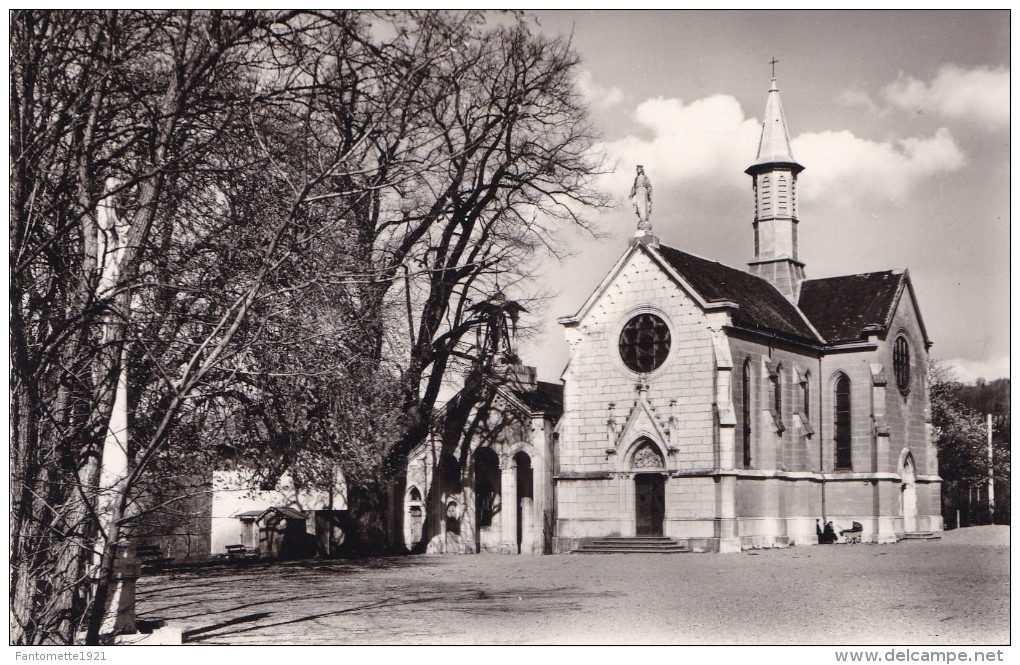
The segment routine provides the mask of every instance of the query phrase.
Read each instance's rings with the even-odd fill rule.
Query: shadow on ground
[[[138,581],[139,619],[173,621],[189,644],[763,644],[1001,644],[1009,642],[1009,527],[992,527],[945,533],[940,541],[912,541],[883,545],[800,547],[719,555],[638,555],[519,557],[484,555],[456,557],[388,557],[375,559],[257,562],[250,565],[173,571]]]
[[[300,642],[304,636],[318,644],[343,643],[352,635],[365,635],[368,626],[390,643],[415,640],[429,632],[423,629],[423,616],[434,620],[446,613],[441,623],[457,625],[471,619],[470,623],[512,615],[516,617],[578,610],[585,600],[606,594],[602,592],[583,592],[571,587],[545,588],[532,587],[488,589],[481,584],[420,578],[442,576],[443,559],[420,557],[387,557],[378,559],[265,562],[230,568],[184,571],[151,578],[137,593],[141,619],[152,621],[171,621],[182,626],[184,643],[242,643],[250,640],[267,641],[278,635],[282,643]],[[398,574],[403,571],[413,573],[411,577]]]

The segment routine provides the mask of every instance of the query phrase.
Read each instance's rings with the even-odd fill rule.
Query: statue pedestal
[[[629,241],[629,246],[642,245],[650,246],[655,248],[659,247],[659,238],[649,230],[639,230]]]

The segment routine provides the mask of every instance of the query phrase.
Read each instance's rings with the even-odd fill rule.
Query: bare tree
[[[221,229],[238,220],[225,205],[181,200],[182,191],[209,191],[209,173],[251,170],[252,164],[226,159],[247,117],[239,111],[251,101],[259,75],[258,62],[251,58],[252,38],[294,18],[290,13],[90,12],[18,12],[12,16],[12,139],[11,220],[12,374],[12,639],[19,644],[70,640],[91,600],[95,606],[88,630],[94,642],[111,562],[109,544],[116,542],[132,484],[161,445],[187,396],[223,355],[280,255],[295,214],[280,216],[263,236],[257,263],[246,268],[247,280],[188,331],[194,343],[184,363],[162,378],[170,393],[149,439],[137,445],[134,471],[117,481],[119,494],[107,519],[97,514],[102,444],[111,417],[125,344],[138,333],[147,280],[160,273],[160,250],[182,236],[201,246],[195,233],[216,231],[217,222],[198,230],[181,219],[206,204],[201,219],[218,218]],[[90,554],[97,542],[103,554],[94,594],[90,594]],[[102,224],[103,213],[116,221]]]
[[[395,62],[419,62],[423,53],[443,53],[441,60],[431,56],[427,66],[415,69],[421,99],[405,104],[412,112],[396,132],[373,135],[382,167],[373,175],[386,177],[394,185],[375,189],[375,199],[364,210],[366,258],[370,239],[372,263],[380,268],[380,279],[365,285],[360,298],[367,303],[379,303],[405,296],[409,303],[405,324],[410,330],[405,343],[387,344],[382,327],[373,333],[379,348],[403,358],[401,370],[403,428],[387,450],[386,476],[359,490],[361,504],[353,506],[376,542],[383,543],[386,483],[401,478],[410,450],[425,437],[444,379],[466,350],[465,340],[481,322],[471,305],[495,296],[499,278],[504,286],[525,279],[536,252],[560,248],[556,233],[564,224],[588,227],[580,212],[606,202],[590,185],[602,166],[592,149],[595,137],[587,123],[585,109],[573,84],[578,62],[564,40],[531,35],[523,22],[491,29],[470,16],[454,22],[429,13],[397,22],[399,38],[386,47]],[[404,285],[394,280],[403,268],[408,273]]]
[[[595,138],[573,83],[577,61],[566,42],[532,35],[522,21],[493,29],[480,14],[409,13],[363,14],[328,32],[305,32],[289,44],[286,93],[275,100],[300,157],[272,163],[282,179],[308,191],[306,211],[337,222],[313,225],[312,241],[329,248],[338,234],[347,241],[316,272],[317,284],[333,283],[332,300],[354,314],[345,330],[347,358],[362,358],[375,365],[372,376],[385,383],[398,373],[401,419],[386,443],[379,473],[347,473],[349,509],[356,515],[362,540],[370,550],[385,547],[386,486],[401,477],[410,449],[425,436],[444,380],[470,363],[470,339],[481,320],[472,305],[496,295],[500,283],[523,292],[536,252],[561,250],[557,233],[566,225],[588,228],[581,212],[606,202],[590,185],[602,166],[592,149]]]
[[[302,469],[309,482],[324,482],[324,470],[339,465],[351,487],[367,543],[382,543],[385,486],[402,472],[410,448],[425,435],[443,381],[459,358],[470,358],[469,334],[479,322],[473,304],[526,275],[529,260],[540,248],[556,248],[555,230],[564,223],[585,225],[578,211],[604,202],[588,185],[599,167],[572,79],[577,62],[564,42],[531,35],[521,22],[493,29],[480,14],[316,12],[18,12],[12,15],[11,110],[11,639],[17,643],[69,642],[83,628],[92,644],[98,639],[114,545],[151,506],[151,481],[162,463],[201,466],[223,451],[206,434],[257,420],[256,435],[236,443],[243,459]],[[116,479],[109,512],[100,512],[102,450],[124,370],[132,409],[128,470]]]

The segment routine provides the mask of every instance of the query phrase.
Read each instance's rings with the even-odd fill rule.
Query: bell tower
[[[798,223],[797,176],[805,168],[793,158],[790,146],[789,134],[774,73],[773,59],[773,76],[767,98],[762,130],[756,161],[744,171],[752,177],[755,198],[754,233],[754,260],[749,263],[750,272],[770,282],[791,301],[797,302],[800,285],[805,276],[804,265],[798,258]]]

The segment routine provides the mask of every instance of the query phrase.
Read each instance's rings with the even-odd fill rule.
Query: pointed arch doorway
[[[632,469],[636,472],[634,476],[635,498],[635,523],[637,536],[662,536],[665,513],[665,469],[664,460],[654,444],[646,439],[638,445],[632,459]]]

